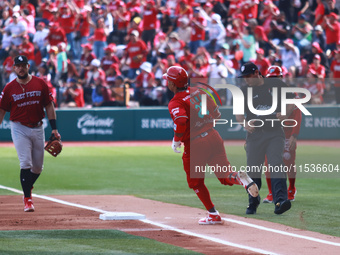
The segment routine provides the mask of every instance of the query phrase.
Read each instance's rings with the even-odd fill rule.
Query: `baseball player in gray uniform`
[[[13,142],[15,146],[20,163],[21,172],[20,179],[24,195],[24,212],[33,212],[34,210],[31,193],[33,185],[38,178],[43,169],[44,151],[45,140],[44,131],[42,124],[42,120],[45,116],[44,108],[46,109],[46,113],[52,129],[52,134],[56,137],[60,139],[60,135],[57,130],[56,119],[56,113],[54,107],[52,94],[51,94],[45,81],[28,73],[30,66],[25,56],[17,56],[14,61],[14,68],[17,78],[6,85],[0,96],[0,125],[2,122],[6,112],[10,112],[11,134]]]
[[[294,105],[287,105],[287,112],[286,116],[281,115],[281,94],[279,89],[278,96],[278,102],[277,107],[273,114],[262,116],[257,116],[249,110],[249,105],[245,99],[245,111],[246,117],[243,115],[237,115],[236,118],[239,123],[245,121],[245,128],[247,132],[246,144],[247,164],[252,170],[248,174],[257,185],[260,190],[261,186],[261,180],[262,166],[267,155],[268,165],[279,170],[270,172],[272,183],[273,198],[275,206],[274,213],[280,215],[291,208],[291,202],[287,198],[287,194],[286,173],[280,168],[284,165],[283,158],[285,136],[280,122],[276,120],[272,126],[272,122],[267,122],[266,119],[271,119],[284,120],[290,115],[294,108]],[[278,79],[266,79],[262,76],[257,67],[254,63],[248,62],[241,67],[241,74],[248,86],[242,89],[245,98],[248,98],[247,93],[247,87],[252,87],[253,91],[253,107],[256,109],[270,109],[272,105],[272,92],[274,87],[278,88],[287,87],[285,83]],[[256,197],[249,196],[249,205],[245,214],[255,214],[260,201],[260,196]],[[288,98],[295,98],[294,94],[288,93]],[[264,126],[259,124],[263,120]]]

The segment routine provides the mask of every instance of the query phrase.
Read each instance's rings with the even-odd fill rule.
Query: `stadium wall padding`
[[[167,107],[160,107],[156,108],[140,108],[136,109],[116,108],[69,109],[57,109],[58,129],[62,136],[62,141],[118,141],[141,140],[171,140],[173,136],[173,123],[168,112]],[[321,107],[313,106],[306,107],[312,113],[312,117],[303,115],[299,139],[310,140],[335,140],[340,139],[340,106],[325,106]],[[245,139],[246,134],[242,126],[236,124],[230,125],[231,120],[237,122],[233,116],[231,107],[221,107],[220,110],[222,114],[221,119],[226,119],[229,123],[217,125],[216,128],[220,133],[223,139],[232,140]],[[7,113],[3,122],[0,126],[0,141],[11,141],[10,129],[9,114]],[[48,140],[51,131],[47,119],[44,119],[45,135]]]

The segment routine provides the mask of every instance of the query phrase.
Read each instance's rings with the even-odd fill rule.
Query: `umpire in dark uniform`
[[[247,131],[246,143],[247,165],[248,175],[254,180],[260,191],[261,185],[261,181],[262,167],[267,155],[268,165],[268,169],[276,169],[270,173],[272,183],[273,199],[275,206],[274,214],[279,214],[283,213],[291,208],[291,203],[287,198],[287,193],[286,174],[283,170],[283,157],[285,137],[281,123],[293,110],[294,105],[288,105],[286,117],[281,115],[281,87],[288,87],[285,83],[278,79],[266,79],[262,76],[257,67],[254,63],[248,62],[241,67],[241,76],[247,84],[242,90],[245,98],[245,115],[236,115],[237,122],[245,122],[244,126]],[[267,110],[271,108],[273,99],[272,92],[274,87],[278,88],[278,98],[276,110],[271,115],[258,116],[250,111],[247,101],[248,96],[247,93],[250,86],[253,91],[252,99],[254,108],[258,110]],[[260,201],[260,195],[256,198],[249,196],[249,205],[245,214],[255,214]],[[294,94],[286,96],[289,98],[294,98]],[[282,121],[268,121],[268,119],[274,119]]]

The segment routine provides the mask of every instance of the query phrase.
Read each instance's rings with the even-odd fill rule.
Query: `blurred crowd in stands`
[[[257,65],[262,74],[266,75],[269,65],[279,65],[283,70],[285,81],[291,86],[307,88],[312,94],[311,104],[340,104],[340,34],[339,11],[335,0],[117,0],[0,0],[0,59],[1,67],[0,90],[16,76],[12,71],[14,55],[23,54],[29,59],[31,73],[44,79],[48,84],[55,98],[57,107],[142,106],[166,105],[173,95],[168,89],[162,75],[170,65],[179,65],[186,68],[193,84],[197,80],[211,85],[227,83],[243,86],[243,79],[236,79],[244,62],[252,61]],[[224,105],[232,105],[232,96],[225,90],[218,90]]]

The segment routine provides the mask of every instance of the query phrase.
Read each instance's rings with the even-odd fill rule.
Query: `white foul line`
[[[264,254],[267,254],[278,255],[275,253],[260,249],[233,243],[216,238],[211,237],[204,235],[194,233],[189,231],[183,230],[178,229],[171,226],[144,219],[139,221],[160,227],[167,230],[170,230],[187,235],[192,236],[198,237],[204,239],[218,243],[234,247]],[[33,193],[32,196],[54,202],[79,208],[98,212],[103,213],[108,213],[108,211],[106,211],[96,208],[77,204],[57,199],[42,195],[38,195]],[[1,185],[0,184],[0,188],[3,189],[11,191],[15,193],[23,194],[23,192],[19,190]]]
[[[303,239],[316,242],[340,247],[340,243],[333,242],[320,239],[312,237],[295,234],[278,230],[257,225],[241,221],[228,218],[221,218],[225,221],[231,222],[237,224],[258,229],[265,231],[276,233],[284,235]],[[220,239],[198,234],[188,231],[179,229],[163,224],[155,222],[148,220],[140,220],[140,221],[171,230],[188,235],[194,236],[205,239],[235,247],[241,248],[249,250],[256,251],[262,253],[270,254],[274,254],[274,253],[250,247],[232,243]],[[102,210],[97,208],[86,206],[65,201],[58,199],[52,198],[47,196],[32,194],[35,197],[51,201],[62,204],[80,208],[94,211],[102,213],[108,213],[109,211]],[[0,184],[0,188],[11,191],[17,193],[22,194],[22,191],[12,188],[1,185]]]

